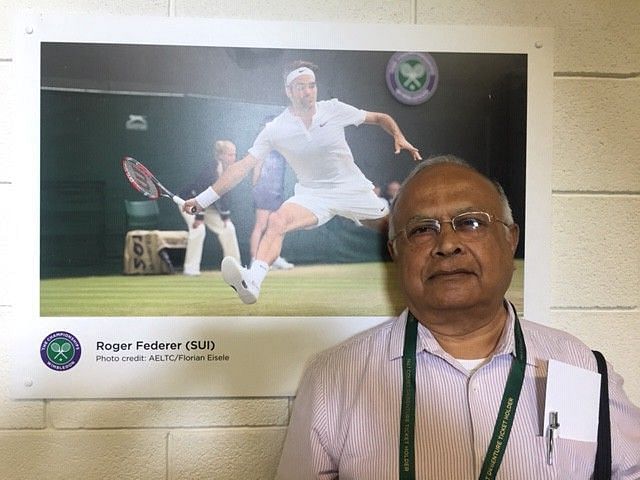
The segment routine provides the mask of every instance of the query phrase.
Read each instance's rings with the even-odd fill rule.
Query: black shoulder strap
[[[593,351],[597,362],[598,371],[601,375],[600,402],[599,413],[598,437],[596,457],[593,480],[610,480],[611,476],[611,440],[610,421],[609,402],[608,381],[607,366],[604,356],[598,351]]]

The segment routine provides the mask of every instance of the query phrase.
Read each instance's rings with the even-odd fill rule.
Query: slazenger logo
[[[438,82],[438,69],[434,59],[431,55],[425,53],[415,52],[396,52],[390,59],[387,65],[386,72],[387,85],[390,91],[395,98],[402,103],[409,105],[417,105],[423,103],[431,97],[435,92]]]
[[[40,349],[41,358],[47,367],[53,370],[60,371],[64,371],[74,367],[79,361],[81,354],[81,347],[80,343],[76,337],[68,332],[59,331],[50,334],[42,341]]]

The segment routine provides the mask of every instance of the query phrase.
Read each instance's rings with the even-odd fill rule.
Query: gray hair
[[[490,178],[485,175],[472,165],[461,158],[454,155],[439,155],[427,159],[419,163],[408,175],[402,182],[397,195],[391,205],[388,220],[388,238],[394,239],[396,234],[393,216],[395,212],[395,206],[398,200],[401,196],[407,184],[424,169],[443,164],[457,165],[472,170],[493,184],[499,195],[500,201],[502,205],[502,212],[503,220],[508,224],[514,223],[511,206],[502,186],[497,181]]]

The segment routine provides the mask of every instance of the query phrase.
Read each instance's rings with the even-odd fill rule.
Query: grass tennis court
[[[272,271],[264,283],[258,303],[251,305],[242,304],[231,288],[224,283],[219,271],[205,272],[196,278],[179,275],[127,276],[123,275],[48,279],[40,281],[40,316],[295,316],[388,316],[398,314],[404,306],[401,296],[394,284],[393,263],[369,263],[299,266],[290,271]],[[512,284],[507,296],[521,313],[523,300],[523,261],[519,260]]]

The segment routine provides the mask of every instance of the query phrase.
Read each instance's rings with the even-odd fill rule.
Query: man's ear
[[[394,260],[395,261],[397,254],[397,250],[396,246],[395,241],[388,241],[387,244],[387,249],[393,261]]]
[[[512,254],[515,255],[516,250],[519,243],[519,225],[515,223],[509,227],[509,241],[511,246]]]

